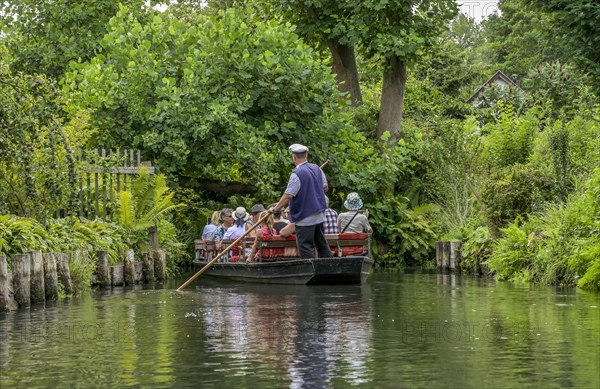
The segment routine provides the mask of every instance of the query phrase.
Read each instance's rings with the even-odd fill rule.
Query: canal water
[[[394,272],[373,274],[367,284],[360,286],[292,286],[224,284],[201,278],[186,291],[179,293],[174,290],[183,280],[174,281],[162,287],[92,291],[81,297],[0,314],[0,387],[134,387],[303,388],[310,387],[433,388],[600,388],[600,294],[577,290],[496,282],[486,279],[462,276]]]

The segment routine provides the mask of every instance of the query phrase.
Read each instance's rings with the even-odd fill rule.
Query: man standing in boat
[[[277,204],[268,210],[272,212],[280,210],[290,203],[290,221],[295,223],[297,244],[302,258],[313,258],[315,247],[320,258],[327,258],[333,256],[324,235],[323,224],[325,220],[324,212],[327,208],[325,193],[328,189],[327,181],[324,173],[318,166],[307,161],[308,147],[298,144],[294,144],[289,147],[296,168],[291,173],[286,190]]]

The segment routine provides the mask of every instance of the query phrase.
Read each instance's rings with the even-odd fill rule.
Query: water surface
[[[179,293],[174,290],[182,280],[159,287],[93,291],[80,297],[0,314],[0,387],[123,387],[285,387],[468,388],[600,388],[600,294],[576,290],[501,283],[472,277],[398,273],[374,273],[367,284],[360,286],[285,286],[218,283],[202,277],[186,291]]]

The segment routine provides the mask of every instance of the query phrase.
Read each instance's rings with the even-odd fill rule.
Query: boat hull
[[[203,275],[238,281],[261,283],[286,284],[318,284],[322,285],[333,284],[359,284],[365,282],[371,270],[373,262],[368,256],[350,256],[344,257],[282,260],[270,262],[236,263],[218,262],[213,264]],[[204,261],[193,261],[196,266],[203,267],[208,263]]]

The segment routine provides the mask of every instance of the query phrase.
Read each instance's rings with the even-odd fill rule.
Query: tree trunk
[[[376,137],[379,141],[385,131],[389,131],[391,136],[390,139],[400,139],[400,129],[402,117],[403,104],[406,86],[407,76],[407,71],[406,64],[401,62],[395,56],[390,59],[387,69],[384,72],[384,76],[381,101]]]
[[[336,43],[329,39],[327,43],[332,55],[334,72],[335,72],[339,90],[343,93],[348,93],[350,97],[352,106],[357,106],[362,105],[362,97],[359,80],[354,46],[349,46]]]

